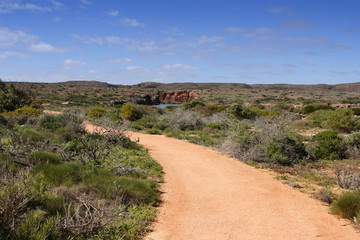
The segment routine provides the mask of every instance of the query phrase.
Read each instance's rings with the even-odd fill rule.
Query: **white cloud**
[[[190,70],[195,71],[193,70],[197,70],[199,69],[190,65],[184,64],[174,64],[170,65],[166,64],[167,65],[163,65],[158,68],[164,71],[182,70]]]
[[[54,5],[55,9],[66,9],[66,6],[62,3],[58,1],[54,0],[51,0],[51,3]]]
[[[145,27],[146,25],[146,24],[138,22],[136,19],[132,19],[124,17],[125,18],[123,18],[120,20],[121,22],[124,26],[135,27]]]
[[[165,34],[170,34],[176,36],[183,36],[184,34],[184,32],[183,32],[179,29],[175,27],[168,27],[168,29],[164,31],[161,32]]]
[[[106,41],[110,44],[123,45],[129,50],[137,50],[143,52],[149,52],[153,51],[157,49],[157,47],[154,41],[150,39],[135,39],[123,37],[112,36],[108,36],[107,38],[106,36]]]
[[[69,35],[76,39],[81,41],[87,44],[103,44],[104,40],[100,37],[96,37],[82,36],[75,34],[71,34]]]
[[[18,10],[26,10],[34,12],[47,12],[51,11],[51,8],[49,7],[41,6],[31,3],[22,3],[21,1],[11,0],[2,0],[0,3],[0,13],[9,13]]]
[[[213,36],[209,37],[205,35],[203,35],[199,37],[197,42],[199,43],[197,44],[211,43],[215,43],[219,42],[223,40],[223,37],[217,36]]]
[[[8,51],[0,53],[0,59],[4,59],[10,57],[19,57],[23,58],[27,56],[28,55],[19,52],[15,52]]]
[[[92,5],[92,2],[88,0],[80,0],[81,3],[85,5]]]
[[[28,34],[23,31],[19,30],[12,31],[9,29],[4,27],[0,27],[0,48],[5,48],[15,46],[20,44],[21,45],[28,45],[33,43],[39,39],[39,37],[35,35],[31,34]]]
[[[118,16],[119,14],[118,10],[112,10],[108,12],[108,15],[114,17]]]
[[[142,69],[142,67],[138,66],[130,66],[126,67],[126,70],[129,71],[134,72],[132,71],[137,71]]]
[[[85,62],[80,61],[78,60],[66,59],[66,61],[65,59],[61,65],[61,68],[64,70],[73,70],[83,65],[85,65]]]
[[[115,59],[109,59],[106,61],[110,63],[121,64],[128,64],[132,63],[132,59],[128,58],[117,58]]]
[[[58,48],[57,48],[49,44],[41,42],[38,43],[34,44],[32,44],[29,48],[30,50],[34,52],[49,53],[56,53],[63,52],[66,50]]]

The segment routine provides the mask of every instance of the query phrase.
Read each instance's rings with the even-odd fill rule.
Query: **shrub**
[[[45,114],[39,118],[39,122],[38,123],[41,128],[54,131],[59,128],[65,127],[65,124],[60,121],[59,116],[55,115]]]
[[[135,121],[131,123],[131,127],[137,130],[142,130],[148,128],[153,128],[157,125],[159,121],[156,118],[156,117],[148,115],[146,115],[142,117],[142,118]]]
[[[150,129],[146,131],[147,134],[158,135],[162,133],[157,129]]]
[[[0,78],[0,112],[6,112],[13,111],[18,108],[22,108],[23,107],[31,104],[32,100],[32,98],[24,91],[23,90],[16,87],[12,84],[5,84]]]
[[[304,106],[303,106],[301,110],[300,111],[304,114],[309,114],[319,110],[334,110],[334,108],[330,106],[322,104],[309,104]]]
[[[324,131],[319,133],[315,135],[313,140],[315,144],[314,145],[313,149],[309,150],[314,154],[315,158],[320,159],[333,159],[342,158],[343,156],[343,149],[342,142],[339,136],[338,137],[338,132],[333,130],[327,130],[329,131]]]
[[[358,131],[359,132],[354,132],[348,135],[343,141],[344,146],[346,150],[345,149],[345,154],[347,158],[350,158],[355,159],[360,157],[360,132]]]
[[[61,159],[59,155],[58,154],[41,151],[35,151],[30,154],[28,159],[30,163],[31,164],[35,165],[39,163],[44,163],[59,164],[61,161]]]
[[[19,108],[13,111],[8,113],[8,114],[12,114],[25,116],[30,117],[36,117],[40,115],[41,114],[41,110],[31,107],[22,107],[24,108]]]
[[[339,215],[344,218],[348,219],[352,219],[358,215],[360,211],[360,193],[359,191],[355,191],[353,192],[346,192],[341,195],[338,200],[334,201],[332,205],[331,206],[331,211],[335,214]]]
[[[257,115],[257,113],[249,108],[245,107],[241,105],[233,105],[229,110],[230,113],[236,117],[240,119],[252,119],[256,117]]]
[[[93,108],[86,114],[91,118],[100,118],[104,115],[106,111],[104,107],[100,106],[97,106]]]
[[[266,152],[267,157],[273,162],[282,165],[292,165],[297,163],[306,158],[308,154],[307,153],[304,145],[301,140],[299,136],[287,134],[287,135],[281,133],[277,136],[276,136],[267,143]]]
[[[121,117],[127,119],[131,121],[135,121],[141,118],[143,114],[140,111],[136,106],[126,103],[121,107]]]
[[[352,110],[354,115],[359,116],[360,114],[360,108],[354,108],[350,109]]]
[[[359,122],[354,120],[352,111],[348,109],[337,109],[334,111],[330,113],[324,124],[324,128],[325,127],[343,132],[349,132],[351,131],[359,128]]]
[[[315,192],[313,196],[314,198],[326,203],[330,204],[334,201],[332,199],[333,195],[329,190],[323,189],[318,190],[316,193]]]
[[[308,120],[309,119],[314,121],[310,124],[314,127],[316,127],[329,128],[334,130],[338,130],[342,132],[348,132],[359,128],[359,121],[355,120],[353,117],[353,113],[351,110],[347,109],[336,109],[335,111],[325,110],[319,110],[314,112],[308,116]]]
[[[187,130],[197,130],[204,126],[204,117],[201,113],[195,112],[191,110],[184,110],[180,108],[179,108],[174,111],[167,114],[168,121],[167,126],[173,129],[179,129],[184,131]]]

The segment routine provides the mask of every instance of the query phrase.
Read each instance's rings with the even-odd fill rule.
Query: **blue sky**
[[[228,82],[251,83],[288,83],[299,84],[360,82],[360,1],[356,0],[189,0],[116,0],[0,0],[0,77],[6,81],[57,82],[72,80],[94,80],[117,84],[134,84],[147,81],[162,82]]]

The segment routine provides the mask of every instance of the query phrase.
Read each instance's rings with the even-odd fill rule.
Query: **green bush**
[[[334,130],[338,130],[342,132],[349,132],[353,130],[359,129],[359,121],[354,120],[352,111],[348,109],[337,109],[331,113],[328,117],[324,124],[324,127],[329,128]]]
[[[104,107],[100,106],[97,106],[93,108],[86,114],[91,118],[100,118],[104,115],[106,111]]]
[[[148,134],[155,135],[159,135],[162,133],[157,129],[150,129],[145,132]]]
[[[270,161],[282,165],[292,165],[297,163],[305,159],[308,155],[302,142],[300,137],[296,135],[292,135],[283,135],[276,136],[267,143],[266,154]]]
[[[304,114],[309,114],[319,110],[334,110],[334,108],[330,106],[322,104],[310,104],[303,106],[300,111]]]
[[[65,127],[65,124],[61,122],[59,116],[55,115],[45,114],[39,118],[39,122],[38,123],[41,128],[53,131],[57,130],[59,128]]]
[[[233,105],[229,110],[230,113],[236,117],[240,119],[252,119],[256,117],[257,115],[257,113],[256,112],[251,110],[250,108],[242,106],[243,105]]]
[[[354,108],[350,109],[352,110],[354,115],[359,116],[360,114],[360,108]]]
[[[126,103],[121,107],[121,117],[127,119],[131,121],[135,121],[141,118],[143,114],[140,111],[136,106]]]
[[[28,159],[30,164],[37,165],[35,164],[44,163],[57,164],[61,163],[61,159],[59,155],[58,154],[41,151],[35,151],[30,154]]]
[[[334,201],[332,205],[331,206],[331,211],[335,214],[339,215],[344,218],[352,220],[354,217],[359,216],[360,210],[360,193],[359,191],[355,191],[353,192],[346,192],[341,195],[338,200]]]
[[[355,119],[354,119],[352,110],[346,109],[337,109],[335,110],[319,110],[314,112],[309,115],[307,119],[312,120],[311,126],[316,127],[329,128],[335,130],[337,130],[343,132],[349,132],[353,130],[359,129],[360,125],[359,121]]]
[[[131,123],[131,127],[137,130],[141,130],[150,128],[154,128],[159,122],[156,118],[156,117],[148,115],[146,115],[142,117],[142,118],[135,121]]]
[[[342,158],[343,156],[343,147],[341,138],[338,136],[338,132],[333,130],[327,130],[329,131],[324,131],[319,133],[315,135],[313,140],[315,143],[315,145],[313,149],[311,149],[316,159],[335,159]]]
[[[36,144],[36,142],[40,142],[45,140],[46,138],[44,134],[43,133],[36,130],[32,128],[26,127],[22,128],[21,128],[19,132],[19,136],[18,137],[22,139],[24,141],[29,142],[32,144]]]
[[[30,105],[33,100],[26,92],[19,88],[15,87],[15,85],[13,84],[8,84],[4,83],[0,78],[0,112],[5,112],[14,111],[15,109]]]

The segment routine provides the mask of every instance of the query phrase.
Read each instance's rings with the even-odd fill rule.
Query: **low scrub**
[[[332,213],[333,213],[347,219],[353,220],[355,218],[360,221],[360,193],[359,191],[355,191],[353,192],[346,192],[341,195],[338,199],[332,203],[331,208]]]

